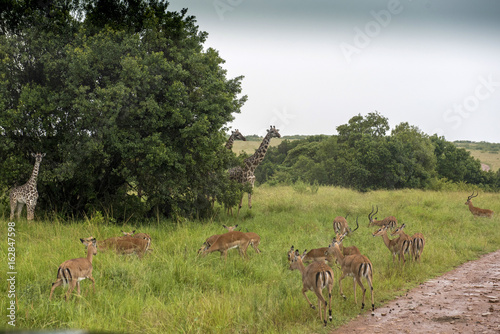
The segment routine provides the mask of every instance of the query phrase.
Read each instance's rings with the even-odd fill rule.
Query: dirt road
[[[374,315],[366,313],[336,330],[331,334],[348,333],[381,333],[385,334],[396,333],[485,333],[500,333],[500,250],[483,256],[477,260],[466,263],[440,277],[429,281],[412,290],[405,296],[399,298],[382,307],[375,309]]]

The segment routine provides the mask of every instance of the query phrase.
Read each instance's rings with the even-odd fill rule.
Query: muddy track
[[[390,302],[382,307],[376,308],[374,314],[367,312],[345,325],[330,334],[349,333],[451,333],[500,333],[500,250],[483,256],[477,260],[468,262],[437,278],[429,281],[410,291],[404,296]]]

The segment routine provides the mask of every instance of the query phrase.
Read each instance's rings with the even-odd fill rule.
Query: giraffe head
[[[43,153],[33,153],[31,154],[34,158],[35,156],[36,162],[40,163],[41,162],[43,157],[45,157],[46,153],[41,154]]]
[[[239,140],[246,141],[246,138],[240,133],[238,129],[234,129],[236,130],[232,131],[232,135],[235,140]]]
[[[279,138],[282,136],[279,134],[279,130],[274,127],[276,126],[271,126],[269,130],[267,130],[268,134],[269,137],[270,135],[270,138],[277,137],[275,138]]]

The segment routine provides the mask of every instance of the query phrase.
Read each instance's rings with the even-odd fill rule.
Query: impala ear
[[[83,244],[85,241],[85,240],[81,238],[80,239],[80,240]]]

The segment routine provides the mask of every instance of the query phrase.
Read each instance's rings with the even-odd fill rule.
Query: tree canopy
[[[353,116],[347,123],[337,127],[338,135],[328,136],[313,136],[300,140],[284,140],[279,146],[270,148],[262,165],[256,172],[256,180],[260,183],[292,183],[300,180],[306,183],[347,187],[362,191],[381,189],[400,189],[405,188],[438,189],[443,183],[450,182],[477,185],[489,190],[498,190],[500,185],[500,171],[496,173],[482,171],[479,161],[471,156],[469,152],[447,141],[442,137],[426,135],[416,127],[404,122],[397,125],[388,136],[389,120],[376,111],[365,116],[359,115]]]
[[[0,179],[1,186],[8,187],[25,182],[32,170],[31,152],[46,152],[47,156],[42,163],[39,179],[40,205],[48,209],[76,214],[90,210],[115,210],[115,215],[120,215],[128,207],[145,212],[196,214],[207,205],[209,183],[217,176],[223,176],[232,158],[230,152],[224,148],[226,125],[240,109],[247,97],[240,95],[242,77],[228,78],[222,65],[224,61],[215,49],[203,47],[208,34],[199,30],[195,18],[187,15],[187,10],[170,12],[166,1],[151,0],[27,1],[4,1],[6,10],[0,15],[2,35],[0,39],[0,139]],[[225,187],[224,182],[218,181],[219,187]]]

